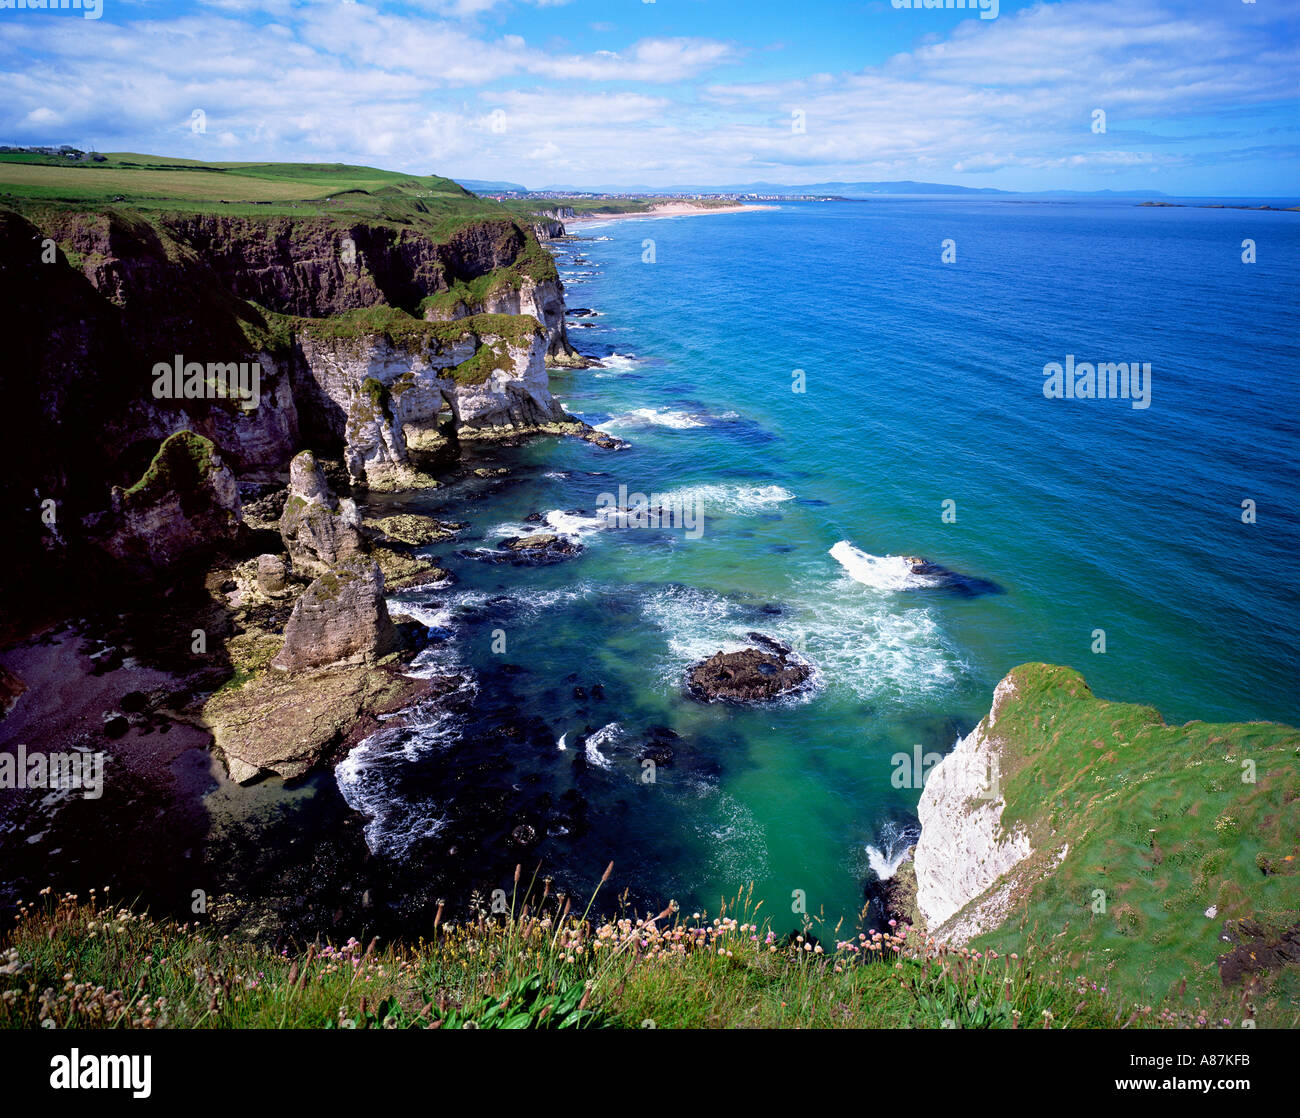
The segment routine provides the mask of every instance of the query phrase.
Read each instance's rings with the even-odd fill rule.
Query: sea
[[[784,203],[751,212],[587,222],[552,247],[566,288],[570,341],[600,366],[551,372],[551,388],[571,413],[631,445],[617,452],[568,438],[473,452],[504,476],[471,477],[382,506],[467,521],[460,540],[432,547],[455,581],[392,595],[390,609],[422,622],[432,638],[413,671],[458,678],[457,691],[363,741],[292,810],[308,815],[337,796],[363,825],[368,871],[391,875],[384,902],[422,922],[436,893],[452,907],[511,884],[516,864],[585,897],[611,860],[616,868],[604,895],[637,910],[734,911],[738,898],[782,932],[810,917],[841,933],[875,917],[866,905],[915,840],[924,756],[945,753],[986,714],[994,686],[1013,667],[1034,660],[1078,668],[1098,697],[1155,706],[1167,721],[1300,720],[1300,391],[1300,212],[1136,204],[1136,199],[1006,199],[985,196]],[[702,658],[753,644],[752,632],[784,642],[812,671],[806,689],[760,708],[701,702],[686,694],[684,676]],[[493,562],[501,540],[541,531],[581,545],[573,557],[539,566]],[[681,513],[622,522],[611,510],[641,496],[645,507]],[[1088,393],[1087,369],[1104,367]]]

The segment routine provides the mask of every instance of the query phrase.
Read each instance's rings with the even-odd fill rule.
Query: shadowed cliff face
[[[8,353],[0,377],[15,426],[5,442],[0,508],[15,529],[6,564],[11,573],[35,570],[86,536],[82,520],[109,509],[112,486],[133,486],[166,438],[186,429],[209,440],[238,478],[272,478],[306,442],[346,457],[355,483],[393,487],[411,480],[403,426],[410,423],[422,446],[454,432],[464,422],[483,432],[509,433],[567,419],[548,394],[545,365],[553,354],[567,359],[562,290],[552,263],[531,232],[507,218],[471,222],[435,241],[428,232],[396,224],[333,224],[326,218],[250,218],[219,215],[73,211],[53,208],[0,213],[0,298],[6,311]],[[212,369],[256,368],[258,389],[255,407],[213,391]],[[421,303],[454,287],[474,295],[464,314],[425,316]],[[208,371],[193,384],[158,380],[159,364],[198,365]],[[44,500],[54,500],[53,522],[40,518]]]
[[[263,220],[201,215],[165,219],[168,232],[206,259],[218,277],[235,295],[282,313],[308,317],[326,317],[352,309],[385,304],[415,313],[421,299],[448,290],[455,281],[467,282],[517,263],[527,249],[527,236],[515,223],[503,220],[473,223],[451,234],[444,242],[434,241],[420,231],[357,223],[340,227],[324,218]]]

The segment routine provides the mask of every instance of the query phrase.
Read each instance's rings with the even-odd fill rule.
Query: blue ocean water
[[[466,552],[527,530],[533,512],[585,548],[577,558],[542,568],[497,565],[438,549],[456,583],[395,596],[439,638],[424,657],[429,671],[457,667],[468,679],[458,703],[367,741],[338,771],[347,802],[371,815],[369,843],[379,857],[427,867],[459,863],[486,885],[528,859],[588,889],[611,857],[633,900],[709,908],[749,885],[780,927],[798,890],[830,923],[856,920],[867,886],[906,847],[920,787],[894,787],[897,755],[946,750],[986,712],[993,686],[1013,666],[1034,659],[1078,667],[1101,697],[1154,704],[1168,720],[1300,719],[1298,667],[1300,272],[1300,213],[1141,207],[1126,201],[885,198],[861,202],[784,204],[769,211],[589,224],[557,252],[569,299],[572,341],[605,367],[553,373],[552,388],[571,411],[633,444],[617,454],[575,441],[540,441],[488,457],[511,468],[506,480],[472,479],[404,503],[468,520]],[[816,668],[814,690],[765,710],[700,705],[683,694],[682,675],[696,659],[746,644],[751,630],[789,642]],[[1043,366],[1074,361],[1151,363],[1149,408],[1125,399],[1045,399]],[[704,513],[701,530],[610,527],[598,508],[618,488],[685,499]],[[940,585],[912,575],[893,556],[922,556],[966,578]],[[647,741],[671,742],[675,758],[647,780],[641,752]],[[1242,262],[1245,239],[1255,241],[1256,263]],[[522,823],[536,838],[511,839]]]

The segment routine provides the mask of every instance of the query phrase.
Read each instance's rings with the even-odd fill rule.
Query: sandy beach
[[[695,205],[688,202],[655,203],[648,211],[627,213],[591,214],[564,219],[565,227],[617,220],[666,218],[688,216],[698,216],[725,213],[774,210],[780,207],[769,205],[740,204],[710,207]]]

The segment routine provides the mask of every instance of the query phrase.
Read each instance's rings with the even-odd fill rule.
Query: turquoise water
[[[559,255],[570,306],[599,312],[570,318],[577,348],[606,358],[606,368],[553,373],[552,388],[571,411],[632,443],[624,453],[553,439],[487,455],[513,472],[501,481],[466,481],[405,503],[470,521],[457,556],[438,548],[456,583],[396,596],[436,634],[424,666],[467,674],[458,701],[368,741],[338,772],[345,799],[373,816],[367,839],[380,860],[467,888],[505,886],[516,861],[540,862],[581,892],[614,860],[616,887],[649,907],[670,899],[711,909],[749,883],[781,926],[799,889],[812,912],[852,921],[878,865],[905,843],[920,788],[893,786],[894,754],[946,750],[986,712],[993,686],[1014,665],[1036,659],[1078,667],[1101,697],[1155,704],[1169,720],[1300,719],[1297,691],[1297,339],[1300,335],[1300,214],[1139,207],[1124,203],[883,199],[875,202],[787,205],[765,212],[588,225]],[[764,710],[701,705],[683,696],[681,676],[696,659],[745,644],[750,630],[791,642],[817,670],[813,691]],[[1044,364],[1076,360],[1151,362],[1150,408],[1119,399],[1046,400]],[[610,527],[594,513],[618,489],[699,501],[703,531]],[[488,564],[471,553],[525,530],[536,512],[585,547],[577,558],[543,568]],[[920,554],[966,578],[931,586],[882,558]],[[645,782],[641,749],[671,729],[675,758]],[[1242,264],[1242,239],[1256,240],[1258,262]],[[1244,499],[1257,502],[1257,523],[1242,523]],[[940,262],[943,240],[955,241],[956,263]],[[535,838],[510,838],[525,823]]]

